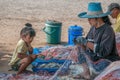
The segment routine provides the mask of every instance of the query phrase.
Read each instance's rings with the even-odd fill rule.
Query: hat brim
[[[111,12],[107,12],[99,15],[87,15],[87,12],[83,12],[77,15],[79,16],[77,17],[82,18],[98,18],[107,16],[111,14]]]

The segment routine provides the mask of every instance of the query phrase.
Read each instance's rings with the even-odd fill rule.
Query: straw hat
[[[102,6],[101,8],[101,3],[99,2],[90,2],[88,5],[88,11],[87,12],[83,12],[79,14],[78,13],[78,17],[83,18],[97,18],[106,16],[110,14],[110,12],[103,13]]]

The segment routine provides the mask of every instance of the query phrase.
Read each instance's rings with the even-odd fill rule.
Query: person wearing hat
[[[111,27],[111,23],[108,17],[108,14],[109,16],[110,12],[103,13],[102,6],[101,8],[101,3],[99,2],[90,2],[88,5],[88,10],[87,12],[83,12],[79,14],[78,15],[79,18],[88,18],[88,21],[91,26],[91,27],[86,37],[85,38],[81,36],[80,36],[75,39],[74,40],[75,44],[79,46],[84,50],[85,54],[89,57],[91,61],[95,62],[101,60],[106,61],[107,58],[109,64],[109,60],[111,63],[111,61],[115,61],[120,59],[118,55],[116,47],[115,34],[113,28]],[[106,66],[106,62],[104,63],[105,62],[101,63],[104,65],[105,63],[105,65],[103,68],[100,67],[102,66],[96,65],[99,70],[102,70],[109,65],[107,64]],[[82,60],[84,64],[84,62],[86,60]]]
[[[108,12],[111,12],[110,16],[114,19],[116,19],[116,21],[114,27],[115,32],[120,32],[120,5],[117,3],[111,3],[108,7]]]

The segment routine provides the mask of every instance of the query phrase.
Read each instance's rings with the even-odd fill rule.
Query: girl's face
[[[30,35],[26,35],[25,37],[24,35],[24,41],[29,44],[33,41],[34,37],[30,37]]]
[[[96,18],[88,18],[88,21],[90,25],[95,27],[97,25],[97,21]]]

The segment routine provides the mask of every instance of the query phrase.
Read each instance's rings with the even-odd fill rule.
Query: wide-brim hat
[[[99,2],[90,2],[88,5],[88,11],[87,12],[83,12],[78,14],[78,17],[83,18],[96,18],[108,16],[108,15],[112,13],[110,12],[103,13],[102,6],[101,8],[101,3]]]

